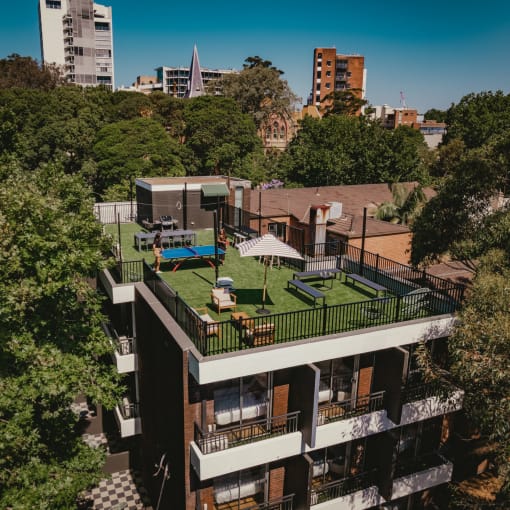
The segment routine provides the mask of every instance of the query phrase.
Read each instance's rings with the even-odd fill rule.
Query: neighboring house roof
[[[284,217],[291,216],[301,223],[310,224],[310,207],[339,201],[342,205],[342,217],[328,220],[328,232],[352,238],[361,237],[362,231],[363,212],[366,207],[368,214],[366,229],[367,236],[389,235],[410,232],[408,227],[371,218],[379,205],[387,201],[392,201],[392,192],[386,183],[373,184],[329,186],[310,188],[276,188],[264,190],[252,190],[251,203],[252,212],[258,214],[259,192],[261,193],[261,216],[266,217]],[[427,199],[435,195],[434,189],[428,188],[423,190]],[[419,184],[415,182],[404,183],[411,190]]]

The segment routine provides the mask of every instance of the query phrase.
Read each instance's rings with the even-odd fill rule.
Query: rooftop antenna
[[[400,91],[400,103],[402,108],[405,109],[406,109],[406,105],[404,92],[402,91]]]

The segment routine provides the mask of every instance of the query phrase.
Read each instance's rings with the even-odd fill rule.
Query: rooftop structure
[[[94,86],[101,85],[114,89],[113,31],[112,30],[112,8],[94,3],[90,0],[39,0],[39,17],[42,61],[47,64],[55,64],[61,67],[64,76],[70,82],[85,86]]]
[[[178,268],[172,259],[163,260],[161,275],[152,271],[152,254],[134,246],[134,234],[143,229],[138,224],[122,224],[122,258],[114,268],[99,273],[99,289],[108,297],[104,307],[110,321],[105,327],[115,347],[114,360],[129,390],[113,414],[124,439],[138,437],[137,446],[146,487],[160,508],[215,510],[250,508],[259,510],[374,509],[391,503],[393,508],[419,509],[436,488],[452,479],[453,464],[445,455],[451,415],[462,408],[462,391],[454,387],[441,388],[425,383],[413,353],[422,341],[439,364],[445,353],[464,287],[338,241],[307,244],[302,251],[303,260],[268,257],[241,257],[234,245],[243,239],[266,233],[253,228],[252,218],[238,213],[230,222],[230,246],[217,270],[198,258],[184,261]],[[196,231],[198,245],[215,245],[212,210],[210,228]],[[266,314],[259,313],[263,272],[268,271]],[[229,285],[213,291],[218,273]],[[218,306],[217,293],[228,298],[227,308]],[[166,242],[184,244],[169,232]]]

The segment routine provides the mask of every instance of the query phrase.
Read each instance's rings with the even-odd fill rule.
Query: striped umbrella
[[[270,312],[265,307],[265,303],[267,291],[267,268],[268,264],[267,257],[273,256],[289,258],[303,260],[302,255],[295,249],[283,242],[279,240],[272,234],[265,234],[263,236],[245,241],[236,245],[241,257],[250,256],[263,256],[265,264],[263,293],[262,302],[262,308],[257,309],[257,313],[265,314]]]

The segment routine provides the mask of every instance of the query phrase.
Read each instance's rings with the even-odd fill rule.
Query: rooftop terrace
[[[462,297],[463,287],[374,255],[345,245],[327,247],[328,256],[306,257],[307,261],[275,260],[267,270],[267,293],[265,303],[268,314],[256,313],[261,308],[264,277],[264,264],[254,257],[241,257],[235,246],[227,248],[223,264],[218,266],[218,276],[232,278],[235,291],[236,307],[218,312],[211,299],[211,291],[216,281],[216,269],[199,259],[187,259],[175,272],[173,263],[162,259],[161,274],[155,274],[151,268],[154,258],[151,249],[136,250],[133,234],[142,230],[138,224],[121,224],[120,238],[123,263],[113,272],[117,282],[144,281],[186,332],[203,355],[212,355],[276,343],[281,343],[454,312]],[[316,302],[307,294],[287,285],[296,272],[324,267],[325,263],[342,270],[335,278],[324,280],[320,276],[305,280],[307,285],[323,294],[324,298]],[[374,288],[345,277],[349,274],[360,275],[386,289],[383,296],[378,297]],[[197,230],[197,245],[213,245],[213,230]],[[117,225],[107,225],[106,231],[118,239]],[[231,312],[244,312],[244,319],[233,320]],[[206,312],[214,322],[212,326],[200,319]]]

